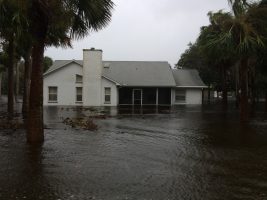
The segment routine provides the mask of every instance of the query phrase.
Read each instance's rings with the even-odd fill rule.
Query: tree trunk
[[[248,59],[246,58],[242,58],[240,65],[240,86],[241,90],[240,99],[240,118],[241,122],[247,122],[249,119],[249,112],[248,95]]]
[[[29,106],[29,102],[30,86],[31,67],[30,60],[31,49],[30,48],[24,58],[25,63],[24,64],[24,82],[23,97],[22,112],[23,118],[26,119],[28,115]]]
[[[8,113],[8,117],[9,119],[13,119],[14,109],[14,39],[12,35],[11,38],[10,38],[7,51],[8,51],[8,107],[7,111]]]
[[[267,113],[267,91],[265,94],[265,110]]]
[[[40,41],[38,41],[33,45],[32,62],[32,66],[30,94],[29,113],[29,114],[27,122],[27,141],[30,143],[39,143],[43,142],[44,138],[43,125],[43,79],[42,75],[43,69],[43,62],[44,44],[44,40]]]
[[[226,70],[224,66],[221,67],[222,71],[222,99],[223,107],[226,108],[227,108],[228,101],[227,96],[227,81]]]
[[[211,96],[211,87],[209,83],[208,88],[208,104],[210,104]]]
[[[251,83],[250,89],[251,93],[250,91],[251,97],[250,97],[252,104],[252,108],[255,108],[256,102],[256,95],[255,80],[255,68],[252,68],[251,72],[249,73],[250,77],[250,85]]]
[[[16,66],[15,64],[16,68],[16,91],[15,98],[17,103],[19,100],[19,80],[20,82],[19,77],[20,76],[19,72],[20,74],[19,69],[19,65],[17,61],[16,62]]]
[[[30,96],[29,109],[27,123],[27,142],[32,144],[36,144],[44,142],[43,118],[43,62],[44,54],[45,40],[47,35],[48,25],[48,18],[47,13],[49,12],[48,1],[32,0],[32,8],[36,11],[29,14],[32,21],[32,27],[30,28],[33,39],[32,59],[31,78]]]
[[[236,97],[235,102],[236,108],[239,108],[240,99],[239,88],[240,90],[239,77],[240,77],[239,72],[239,65],[236,64],[235,67],[235,99]]]
[[[0,72],[0,98],[2,94],[2,89],[1,91],[2,87],[2,72]]]

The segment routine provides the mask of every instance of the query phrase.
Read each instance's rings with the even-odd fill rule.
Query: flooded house
[[[83,49],[83,60],[56,60],[54,63],[44,75],[44,90],[43,88],[44,105],[86,106],[106,106],[129,105],[164,105],[187,104],[202,104],[202,91],[206,87],[196,70],[182,69],[172,69],[168,62],[164,61],[102,61],[102,50],[92,49]]]

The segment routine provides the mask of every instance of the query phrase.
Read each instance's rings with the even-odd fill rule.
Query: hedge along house
[[[167,62],[122,61],[102,61],[102,50],[90,49],[85,49],[83,52],[83,60],[59,60],[54,63],[44,75],[44,88],[43,92],[44,101],[44,105],[86,106],[106,106],[129,105],[164,105],[187,104],[202,104],[202,90],[206,87],[200,78],[196,70],[190,70],[172,69]]]

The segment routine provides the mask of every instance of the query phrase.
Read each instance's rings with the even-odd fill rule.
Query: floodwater
[[[130,199],[151,200],[183,199],[198,200],[253,199],[260,200],[267,199],[267,115],[262,111],[257,112],[249,125],[243,125],[238,123],[238,113],[234,111],[222,112],[218,106],[182,106],[174,108],[146,109],[116,108],[99,110],[111,116],[105,119],[94,119],[100,129],[94,132],[68,127],[61,122],[64,117],[84,117],[90,115],[90,110],[61,107],[53,107],[45,108],[45,143],[38,147],[31,147],[25,143],[25,132],[21,130],[0,130],[0,199],[7,200],[25,199],[34,200],[42,199],[47,200],[80,200],[94,199],[113,200]]]

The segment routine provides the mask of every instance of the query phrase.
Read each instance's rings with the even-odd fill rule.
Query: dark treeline
[[[14,64],[14,96],[15,100],[16,100],[22,96],[23,96],[24,92],[24,83],[25,65],[25,61],[22,59],[15,63]],[[0,75],[1,73],[0,84],[1,88],[0,91],[0,95],[7,95],[8,93],[8,77],[7,66],[3,59],[2,58],[2,54],[5,52],[1,51],[3,52],[0,52],[0,64],[1,62],[0,69]],[[48,56],[45,56],[43,62],[44,69],[43,72],[46,72],[53,64],[53,59]]]
[[[210,24],[201,28],[199,36],[194,44],[189,43],[189,48],[183,53],[177,64],[178,67],[193,68],[198,69],[203,80],[209,87],[222,92],[222,103],[226,109],[228,103],[227,94],[230,91],[235,91],[237,104],[240,110],[240,120],[244,122],[249,120],[249,111],[261,97],[266,97],[266,110],[267,108],[267,53],[266,49],[267,41],[267,1],[264,0],[251,3],[241,0],[235,1],[230,1],[231,11],[227,12],[221,11],[208,13]]]
[[[7,92],[8,100],[7,111],[10,122],[14,115],[14,94],[23,91],[23,100],[22,113],[25,119],[25,126],[27,130],[27,141],[30,143],[42,143],[44,139],[43,124],[43,73],[47,67],[45,66],[44,51],[46,47],[52,46],[71,47],[71,42],[75,39],[79,39],[84,37],[92,31],[97,31],[103,28],[110,22],[112,11],[114,5],[111,0],[87,1],[89,0],[67,0],[63,1],[59,0],[48,0],[44,1],[36,0],[0,0],[0,7],[0,78],[1,82],[7,83],[7,88],[3,87],[3,92]],[[15,84],[21,84],[15,91]],[[16,72],[22,73],[19,76],[15,76]]]

